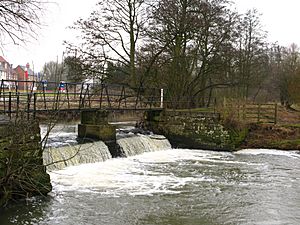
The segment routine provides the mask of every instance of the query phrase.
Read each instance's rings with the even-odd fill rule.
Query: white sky
[[[261,22],[264,27],[263,27],[268,33],[268,38],[270,42],[277,42],[282,45],[287,46],[293,43],[300,45],[300,12],[299,14],[300,6],[300,0],[233,0],[236,4],[237,8],[240,13],[244,13],[248,9],[256,8],[262,15],[261,18]]]
[[[62,42],[65,40],[71,40],[76,35],[69,29],[67,27],[72,25],[79,17],[86,17],[93,11],[94,7],[99,0],[87,0],[83,1],[75,0],[52,0],[58,4],[52,3],[48,5],[47,11],[45,12],[45,16],[42,20],[44,25],[39,31],[39,35],[36,40],[32,40],[24,46],[18,46],[12,45],[4,47],[3,54],[4,58],[15,67],[18,65],[25,65],[29,61],[31,68],[34,67],[35,72],[41,71],[45,62],[60,60],[61,62],[64,49]]]
[[[48,25],[40,30],[37,40],[33,40],[24,47],[12,46],[6,46],[4,50],[3,55],[14,67],[18,65],[24,65],[28,62],[33,65],[36,72],[41,70],[45,62],[60,60],[61,61],[64,48],[62,44],[64,40],[69,40],[75,37],[69,29],[65,29],[80,17],[87,17],[99,0],[87,0],[83,1],[73,0],[53,0],[57,2],[57,5],[53,4],[49,8],[44,19],[44,23]],[[262,14],[261,21],[265,29],[268,33],[269,41],[272,42],[278,41],[278,43],[287,46],[294,42],[300,46],[300,0],[233,0],[236,4],[237,10],[241,13],[245,12],[248,9],[256,8]]]

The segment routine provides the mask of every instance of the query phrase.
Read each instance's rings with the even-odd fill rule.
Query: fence
[[[230,109],[232,113],[237,119],[249,122],[262,123],[272,123],[276,124],[278,120],[278,106],[276,103],[272,104],[252,104],[254,103],[246,104],[242,104],[236,103],[238,104],[229,104],[224,107]]]

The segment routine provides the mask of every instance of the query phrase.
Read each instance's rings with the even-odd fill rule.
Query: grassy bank
[[[249,127],[249,132],[245,139],[239,148],[241,149],[248,148],[262,148],[269,149],[290,150],[300,150],[300,125],[294,126],[281,125],[255,124],[251,124]]]

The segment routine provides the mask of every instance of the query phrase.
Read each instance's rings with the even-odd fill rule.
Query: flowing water
[[[198,150],[178,149],[171,149],[162,136],[147,139],[144,135],[130,135],[129,139],[123,139],[123,148],[133,142],[139,142],[135,147],[140,148],[144,147],[147,152],[126,158],[111,159],[91,164],[84,164],[50,172],[53,187],[53,191],[45,198],[32,198],[20,203],[11,205],[0,212],[0,224],[71,224],[101,224],[113,225],[152,224],[163,225],[202,224],[300,224],[300,153],[295,151],[289,152],[270,150],[245,150],[235,153],[215,152]],[[132,148],[127,154],[133,154],[136,150]],[[153,152],[146,149],[149,147],[158,150]]]
[[[75,123],[70,123],[68,124],[57,124],[54,126],[50,124],[40,126],[42,139],[43,140],[46,147],[54,147],[52,148],[59,147],[73,145],[77,144],[76,138],[77,138],[78,125]],[[46,137],[48,138],[46,140],[45,136]]]
[[[47,136],[47,140],[45,145],[46,147],[43,153],[44,165],[47,165],[48,171],[58,170],[70,166],[90,163],[103,162],[112,158],[108,148],[103,141],[97,141],[81,144],[77,142],[77,124],[60,124],[49,130],[48,126],[41,126],[42,139],[45,140],[44,136]],[[164,136],[151,134],[147,135],[139,134],[135,134],[131,132],[135,128],[131,126],[125,126],[120,123],[117,125],[122,126],[118,129],[117,138],[117,144],[119,145],[124,156],[127,157],[141,154],[145,152],[151,152],[163,150],[172,148],[169,142]]]
[[[107,146],[102,142],[94,142],[90,143],[87,143],[74,146],[70,145],[71,146],[65,146],[57,148],[51,148],[45,149],[43,153],[44,165],[48,165],[47,166],[48,171],[58,170],[66,167],[71,166],[90,163],[102,162],[112,158]]]
[[[128,156],[133,156],[147,152],[153,152],[161,150],[170,149],[171,147],[170,143],[169,142],[164,136],[158,135],[149,135],[135,134],[137,135],[132,134],[126,135],[117,135],[118,139],[117,142],[121,148],[125,156],[130,157]]]

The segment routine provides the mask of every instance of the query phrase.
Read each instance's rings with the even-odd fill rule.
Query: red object
[[[28,78],[28,71],[25,71],[25,76],[27,80]]]

